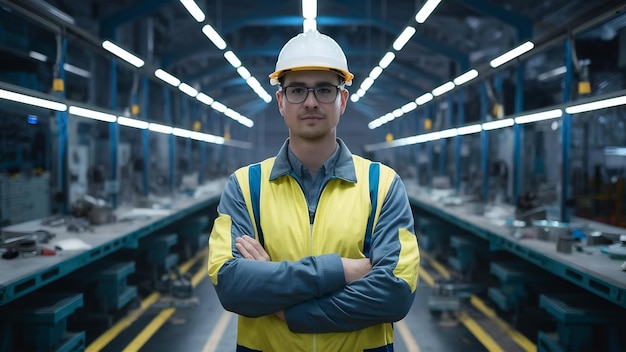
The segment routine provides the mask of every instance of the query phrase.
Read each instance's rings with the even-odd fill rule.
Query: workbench
[[[557,252],[556,243],[532,238],[518,238],[514,236],[515,229],[505,224],[505,219],[494,219],[481,215],[474,214],[462,205],[445,205],[432,198],[426,191],[407,181],[406,186],[410,201],[412,206],[423,211],[427,214],[454,225],[488,242],[490,250],[506,250],[531,263],[590,292],[622,307],[626,308],[626,272],[621,270],[620,266],[624,260],[616,260],[601,252],[599,247],[587,247],[583,253],[574,250],[570,253]],[[586,222],[582,219],[574,219],[573,222]]]
[[[67,231],[66,226],[42,226],[42,218],[6,227],[1,230],[16,233],[27,233],[42,230],[52,233],[54,237],[47,246],[53,247],[67,239],[77,239],[89,248],[72,250],[57,250],[55,255],[49,256],[38,255],[30,257],[20,257],[9,260],[0,259],[0,307],[13,301],[103,258],[112,253],[124,248],[136,248],[140,239],[159,231],[174,223],[197,213],[218,202],[227,179],[218,179],[201,186],[192,194],[181,194],[173,197],[171,203],[160,209],[152,209],[120,208],[115,211],[117,221],[111,223],[93,226],[91,230],[78,233]]]

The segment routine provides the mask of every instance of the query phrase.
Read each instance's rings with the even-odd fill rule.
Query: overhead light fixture
[[[243,66],[241,66],[237,68],[237,70],[238,74],[245,80],[246,80],[251,77],[251,73]]]
[[[206,17],[205,16],[205,15],[198,5],[197,5],[195,1],[191,0],[180,0],[181,3],[187,10],[196,21],[200,23],[204,21]]]
[[[533,49],[535,44],[530,41],[528,41],[500,56],[490,61],[490,65],[493,69],[505,63],[516,58],[525,53]]]
[[[561,66],[546,72],[537,75],[537,78],[539,81],[543,81],[563,74],[567,72],[567,68],[565,66]]]
[[[457,128],[450,128],[452,129],[442,130],[444,131],[439,131],[439,138],[448,138],[453,137],[458,135],[458,133]]]
[[[376,79],[378,78],[383,71],[383,69],[379,66],[375,66],[370,72],[368,76],[369,77],[375,80]]]
[[[203,26],[202,31],[213,43],[218,49],[223,50],[227,47],[226,43],[213,27],[211,25],[207,24],[208,25]]]
[[[414,102],[410,102],[401,107],[401,110],[405,113],[407,113],[416,109],[418,105],[413,101]]]
[[[191,97],[196,97],[198,94],[198,90],[185,83],[181,83],[178,87],[180,91],[181,91]]]
[[[419,23],[424,23],[427,19],[432,13],[442,0],[428,0],[422,7],[418,12],[415,17],[415,20]]]
[[[211,106],[213,109],[222,113],[226,111],[227,107],[223,104],[217,101],[214,101],[211,105]]]
[[[317,23],[315,19],[307,19],[303,20],[303,32],[311,31],[315,31],[317,27]]]
[[[62,103],[46,99],[39,98],[2,89],[0,89],[0,98],[12,101],[29,105],[36,106],[53,110],[60,111],[67,111],[67,105]]]
[[[585,112],[595,110],[617,106],[626,104],[626,96],[620,96],[614,98],[606,99],[589,103],[582,104],[570,106],[565,109],[566,113],[573,114]]]
[[[115,44],[107,40],[102,43],[103,48],[115,55],[134,66],[138,68],[142,67],[144,65],[144,61],[140,58],[122,48]]]
[[[368,77],[367,78],[366,77],[362,83],[361,82],[360,88],[366,91],[373,85],[374,81],[372,78]]]
[[[47,56],[38,52],[34,51],[30,51],[29,54],[30,57],[34,59],[42,62],[46,62],[47,60]]]
[[[214,99],[207,95],[203,93],[199,93],[196,97],[197,100],[209,106],[214,102]]]
[[[519,116],[515,118],[515,123],[520,124],[528,123],[533,122],[550,119],[561,117],[564,112],[560,109],[555,109],[546,111]]]
[[[154,73],[156,77],[171,85],[175,87],[179,86],[181,82],[178,78],[171,74],[161,69],[157,69]]]
[[[117,121],[117,116],[107,113],[97,111],[76,106],[69,106],[69,114],[75,115],[79,116],[111,123]]]
[[[506,118],[508,119],[489,121],[491,122],[486,122],[482,124],[482,129],[485,130],[491,130],[496,129],[513,126],[515,121],[511,118]]]
[[[392,52],[387,52],[380,61],[379,64],[380,67],[384,69],[388,67],[391,62],[395,59],[395,54]]]
[[[150,131],[167,134],[172,134],[173,128],[170,126],[163,125],[155,123],[150,123],[148,128]]]
[[[64,70],[70,73],[80,76],[84,78],[90,78],[91,76],[90,72],[88,71],[75,66],[67,63],[66,62],[63,66]]]
[[[480,124],[465,126],[457,128],[457,131],[458,135],[465,135],[470,134],[477,133],[482,131],[482,127]]]
[[[188,138],[191,136],[191,131],[185,129],[177,128],[173,128],[172,130],[172,134],[179,137]]]
[[[124,116],[118,116],[117,123],[120,125],[136,128],[141,129],[148,129],[150,123],[145,121],[129,118],[128,118]]]
[[[302,13],[304,18],[307,19],[315,19],[317,16],[317,0],[302,0]]]
[[[422,105],[434,99],[433,94],[429,93],[426,93],[415,99],[415,101],[418,105]]]
[[[224,53],[224,56],[229,63],[235,68],[239,68],[240,67],[242,63],[241,62],[238,58],[233,52],[229,50]]]
[[[455,85],[453,82],[450,81],[432,90],[432,94],[435,96],[439,96],[453,89],[454,89]]]
[[[458,86],[463,84],[478,77],[478,71],[474,69],[471,70],[459,76],[453,80],[453,83]]]
[[[394,50],[399,51],[402,49],[415,33],[416,32],[415,28],[411,26],[407,26],[394,42],[392,46]]]

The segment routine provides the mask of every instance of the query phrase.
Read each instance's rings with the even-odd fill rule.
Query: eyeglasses
[[[331,103],[335,101],[337,97],[339,90],[342,86],[325,85],[320,86],[311,88],[302,86],[287,86],[282,88],[285,94],[285,96],[288,102],[294,104],[298,104],[303,102],[307,99],[309,92],[313,92],[318,102],[323,103]]]

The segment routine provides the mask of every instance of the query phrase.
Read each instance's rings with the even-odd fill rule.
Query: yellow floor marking
[[[140,308],[134,310],[120,320],[96,339],[86,348],[86,352],[93,352],[100,351],[135,321],[153,304],[162,296],[158,292],[154,292],[142,301]]]
[[[499,318],[495,312],[491,308],[487,307],[481,299],[473,295],[470,299],[471,304],[489,318],[508,335],[521,347],[526,351],[531,352],[537,351],[536,345],[522,334],[513,328],[507,323]]]
[[[450,272],[441,264],[436,260],[429,255],[429,254],[422,251],[420,254],[422,256],[434,267],[436,271],[446,279],[449,279],[451,276]]]
[[[176,309],[174,308],[167,308],[163,310],[137,335],[123,351],[126,352],[132,352],[139,351],[142,346],[149,340],[160,327],[166,323],[169,318],[173,315]]]
[[[420,267],[418,270],[419,278],[423,280],[431,287],[435,286],[434,285],[434,280],[430,274],[424,269]]]
[[[406,348],[407,348],[406,352],[420,352],[419,346],[413,337],[411,333],[403,319],[398,322],[393,327],[398,330]]]
[[[222,338],[227,327],[233,314],[227,311],[224,311],[216,325],[213,330],[203,349],[203,352],[215,352],[221,339]]]
[[[500,345],[488,334],[479,326],[479,324],[463,311],[457,313],[457,317],[462,324],[475,336],[488,351],[493,352],[497,352],[504,351]]]

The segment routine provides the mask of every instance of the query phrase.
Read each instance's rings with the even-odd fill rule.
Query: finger
[[[247,236],[243,236],[236,239],[237,243],[242,246],[244,250],[248,255],[249,256],[243,256],[248,259],[260,260],[264,260],[264,256],[260,253],[259,253],[257,249],[254,245],[255,240]]]
[[[247,235],[241,236],[241,238],[248,252],[253,256],[255,260],[270,261],[270,257],[269,256],[261,244],[255,239]]]
[[[236,242],[235,246],[243,258],[248,259],[254,259],[252,255],[250,254],[242,243],[239,242],[241,241],[236,240]]]

